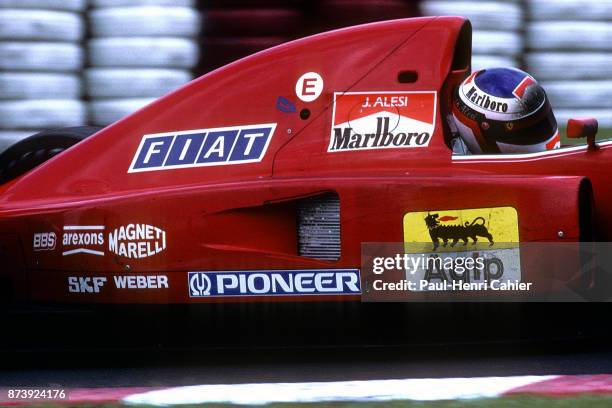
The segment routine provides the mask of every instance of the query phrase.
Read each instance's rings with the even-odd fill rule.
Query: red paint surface
[[[458,161],[452,159],[445,120],[453,87],[469,74],[469,69],[451,71],[451,63],[463,18],[448,17],[396,20],[325,33],[267,50],[212,72],[101,131],[19,179],[0,188],[0,242],[12,259],[0,273],[14,282],[18,299],[34,301],[136,303],[170,303],[244,301],[290,301],[296,298],[189,299],[187,288],[187,271],[279,269],[360,268],[362,242],[403,242],[403,215],[408,212],[512,206],[518,211],[520,242],[572,242],[580,239],[578,193],[585,176],[593,183],[596,226],[600,241],[612,240],[612,191],[609,187],[612,147],[559,153],[534,160],[519,159]],[[328,153],[334,92],[407,92],[411,91],[437,92],[435,131],[427,148],[394,148]],[[144,134],[265,123],[278,124],[262,162],[227,166],[213,166],[138,173],[126,173]],[[33,252],[32,235],[38,232],[55,232],[59,239],[64,225],[105,225],[110,230],[129,223],[142,223],[159,227],[167,233],[167,250],[149,258],[130,260],[108,254],[102,258],[85,254],[62,257],[60,251]],[[337,261],[320,261],[299,256],[296,248],[295,199],[335,190],[341,201],[341,258]],[[108,290],[103,293],[85,294],[68,293],[66,281],[69,276],[164,275],[168,275],[170,289],[136,290]],[[520,256],[527,263],[524,278],[542,290],[549,290],[552,272],[555,260],[526,256]],[[295,81],[306,72],[319,72],[325,83],[322,95],[308,104],[295,97]],[[309,109],[308,119],[275,109],[278,96],[290,97],[298,111]],[[299,300],[359,301],[358,296],[301,296]],[[413,83],[398,83],[398,72],[418,71],[418,80]]]

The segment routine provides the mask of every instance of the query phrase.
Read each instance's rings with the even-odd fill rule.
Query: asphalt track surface
[[[612,351],[571,352],[563,351],[533,353],[509,353],[460,354],[431,350],[427,354],[420,350],[402,348],[389,350],[355,349],[336,351],[270,351],[253,353],[235,352],[217,353],[213,356],[200,352],[187,353],[147,354],[142,353],[106,355],[104,363],[99,357],[89,357],[88,364],[83,361],[86,356],[61,356],[40,356],[42,361],[37,365],[27,364],[21,367],[5,368],[0,371],[0,385],[4,387],[44,387],[60,385],[67,388],[84,387],[156,387],[210,384],[226,384],[272,382],[310,382],[418,378],[466,377],[562,374],[566,375],[589,374],[602,374],[612,372]]]
[[[3,348],[0,352],[0,387],[38,387],[56,385],[67,387],[156,387],[264,382],[346,381],[353,380],[566,374],[567,375],[612,373],[612,342],[607,327],[609,320],[608,305],[593,306],[570,305],[530,306],[525,313],[534,319],[525,319],[524,306],[467,306],[449,305],[433,308],[435,313],[455,309],[469,319],[461,321],[454,315],[446,320],[418,312],[427,323],[417,324],[414,314],[404,319],[394,316],[384,318],[374,315],[380,326],[373,326],[374,321],[365,320],[370,329],[361,336],[345,327],[354,323],[350,318],[341,323],[333,320],[340,329],[331,336],[323,336],[321,331],[332,329],[310,322],[295,333],[301,340],[286,334],[291,332],[280,318],[268,322],[254,321],[252,327],[228,318],[213,330],[227,329],[227,337],[217,337],[202,324],[201,315],[187,319],[148,319],[149,325],[135,324],[133,315],[124,313],[121,325],[99,326],[103,321],[89,327],[74,322],[90,320],[88,314],[58,318],[33,319],[20,314],[11,321],[4,320]],[[489,334],[496,326],[491,318],[505,319],[503,310],[513,317],[522,309],[523,320],[499,322],[495,335]],[[380,329],[394,322],[398,325],[380,336]],[[481,317],[480,321],[465,315],[467,310]],[[5,341],[12,336],[14,340],[31,339],[24,343]],[[376,311],[397,312],[397,307],[385,308]],[[453,336],[442,338],[438,334],[454,331]],[[61,326],[57,321],[64,320],[68,326]],[[406,329],[406,321],[414,325]],[[24,325],[31,328],[24,334]],[[499,330],[511,326],[514,330]],[[458,333],[458,326],[466,329]],[[490,310],[491,316],[482,313]]]

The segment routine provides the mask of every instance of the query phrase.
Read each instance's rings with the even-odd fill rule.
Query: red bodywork
[[[1,275],[17,300],[34,301],[137,303],[172,303],[268,300],[293,300],[289,297],[229,298],[189,298],[186,272],[193,271],[360,268],[362,242],[403,242],[402,218],[407,212],[468,208],[513,207],[518,211],[520,242],[573,242],[585,237],[580,212],[592,197],[597,238],[603,242],[612,239],[612,191],[609,187],[612,146],[602,143],[598,149],[572,148],[541,155],[453,158],[444,116],[450,110],[450,90],[470,73],[471,28],[463,18],[452,17],[397,20],[365,25],[317,35],[269,49],[207,74],[71,148],[0,190],[0,250],[4,258]],[[334,98],[345,92],[432,91],[436,93],[435,130],[427,148],[395,148],[328,153]],[[263,160],[253,163],[144,172],[127,172],[144,134],[272,123],[277,124]],[[109,230],[132,222],[156,226],[166,231],[167,247],[161,254],[140,259],[129,259],[111,254],[62,256],[62,228],[67,225],[105,225]],[[297,200],[326,192],[337,192],[341,207],[341,258],[336,261],[322,261],[298,255],[295,208]],[[98,293],[68,293],[67,276],[156,275],[168,275],[169,289],[117,290],[108,285]],[[296,98],[295,82],[306,72],[318,72],[325,82],[321,96],[310,103]],[[58,241],[55,250],[33,251],[33,234],[54,231]],[[301,296],[300,300],[357,301],[359,296]],[[283,112],[275,107],[280,95],[295,104],[295,113]],[[526,278],[537,281],[550,272],[544,270],[527,272]],[[303,109],[310,110],[307,119],[300,114]]]

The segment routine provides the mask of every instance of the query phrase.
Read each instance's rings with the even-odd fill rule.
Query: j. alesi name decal
[[[351,92],[334,94],[334,106],[331,132],[328,152],[351,151],[390,148],[416,148],[428,146],[435,129],[435,122],[437,98],[436,92],[424,92]]]
[[[259,162],[263,159],[276,127],[276,123],[262,124],[182,131],[144,135],[129,168],[128,173],[208,166],[228,165]]]

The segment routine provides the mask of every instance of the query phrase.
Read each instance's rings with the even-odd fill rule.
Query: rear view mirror
[[[597,147],[595,143],[595,137],[597,133],[598,129],[598,121],[593,118],[570,118],[567,123],[567,137],[572,139],[587,138],[587,144],[589,147],[589,149],[594,149]]]

